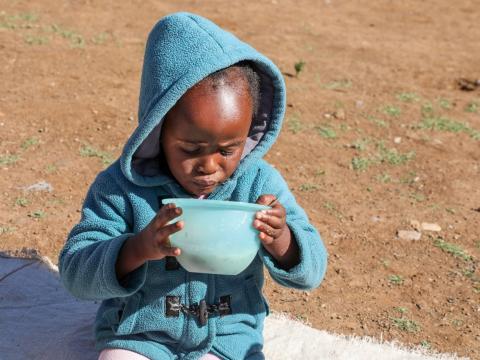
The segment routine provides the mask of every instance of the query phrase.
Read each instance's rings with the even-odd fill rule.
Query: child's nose
[[[217,171],[218,167],[218,166],[217,162],[215,158],[215,154],[205,156],[201,158],[199,163],[197,167],[197,171],[202,174],[207,175],[213,174]]]

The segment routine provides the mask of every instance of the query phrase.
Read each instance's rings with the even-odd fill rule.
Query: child
[[[285,286],[301,289],[310,289],[319,286],[326,269],[327,255],[319,235],[293,197],[281,175],[262,159],[279,134],[285,107],[285,86],[280,72],[272,62],[249,46],[202,17],[186,13],[176,13],[160,20],[150,34],[146,45],[139,103],[139,125],[128,141],[119,160],[98,175],[86,197],[80,222],[73,228],[58,260],[62,282],[71,293],[80,298],[102,300],[95,323],[96,348],[101,351],[100,359],[262,359],[262,329],[268,306],[262,294],[264,264],[275,281]],[[171,205],[162,207],[161,200],[170,197],[189,197],[271,204],[273,209],[257,214],[254,222],[263,246],[249,267],[237,276],[189,273],[175,261],[181,250],[168,245],[168,235],[182,230],[183,222],[166,224],[181,213],[181,209]]]

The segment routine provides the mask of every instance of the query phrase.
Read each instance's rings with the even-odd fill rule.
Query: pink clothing
[[[149,360],[148,358],[135,352],[129,350],[121,349],[104,349],[100,354],[98,360]],[[208,353],[198,360],[222,360],[216,356],[212,354]]]
[[[129,351],[131,350],[117,349],[106,349],[101,352],[99,357],[98,360],[149,360],[148,358],[135,352]]]

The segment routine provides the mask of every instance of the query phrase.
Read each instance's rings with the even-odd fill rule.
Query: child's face
[[[186,191],[196,196],[209,194],[221,183],[228,179],[237,167],[243,151],[250,127],[252,115],[252,101],[246,86],[241,89],[235,89],[228,85],[220,86],[216,89],[208,89],[209,84],[200,84],[186,92],[165,117],[161,135],[162,148],[171,173]]]

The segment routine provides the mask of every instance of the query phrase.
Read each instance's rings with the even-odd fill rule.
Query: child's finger
[[[181,215],[182,213],[182,209],[178,207],[177,208],[175,204],[170,203],[162,207],[155,217],[155,223],[156,229],[158,229],[164,227],[168,222]]]
[[[263,244],[269,246],[267,245],[271,245],[274,241],[274,239],[273,237],[268,235],[263,232],[260,232],[259,237]]]
[[[267,206],[272,203],[272,202],[276,200],[276,198],[274,195],[270,194],[264,194],[266,195],[262,195],[257,199],[256,203],[262,205],[267,205]]]
[[[155,237],[155,241],[160,242],[162,242],[172,234],[176,233],[182,229],[184,225],[183,221],[180,221],[164,226],[156,232]]]
[[[272,227],[276,229],[281,229],[285,226],[285,222],[284,218],[276,216],[269,215],[269,213],[259,212],[256,215],[256,219],[261,220],[261,221],[266,223]]]
[[[281,230],[272,228],[272,227],[264,222],[259,220],[255,220],[254,223],[254,227],[262,233],[264,233],[269,236],[275,238],[276,238],[281,234]]]
[[[165,257],[166,256],[179,256],[181,253],[181,249],[177,247],[172,247],[165,245],[160,245],[159,249]]]

